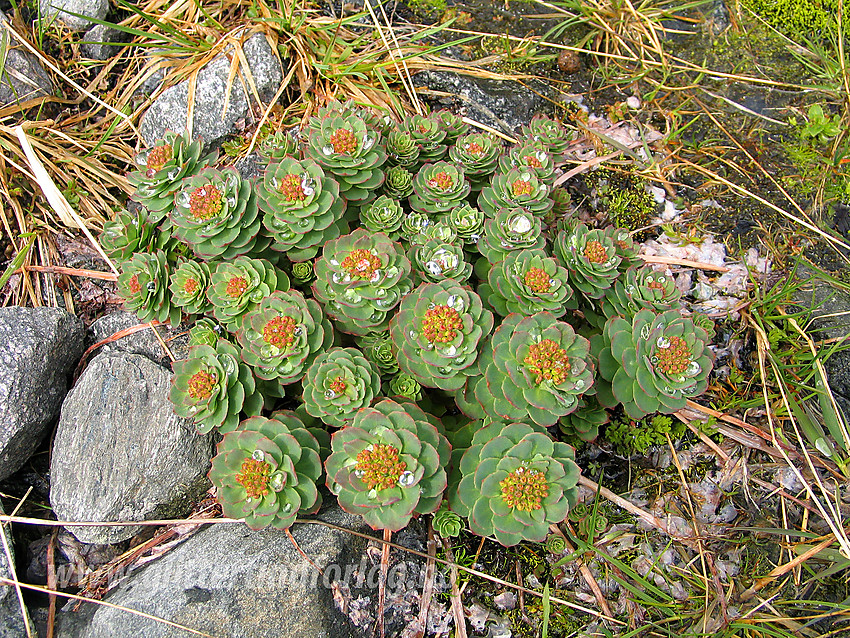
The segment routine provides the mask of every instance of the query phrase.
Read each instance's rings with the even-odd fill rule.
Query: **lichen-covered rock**
[[[94,23],[85,16],[99,20],[104,20],[109,10],[109,0],[39,0],[39,11],[43,20],[48,21],[56,19],[73,31],[84,31]]]
[[[206,475],[214,444],[209,436],[198,436],[191,422],[177,416],[168,400],[171,373],[140,355],[111,353],[93,359],[63,404],[51,459],[51,484],[50,501],[56,515],[64,520],[129,521],[184,515],[208,486]],[[129,538],[138,532],[138,527],[76,527],[67,528],[80,540],[87,543],[115,543]]]
[[[42,66],[38,58],[25,50],[15,47],[20,45],[12,38],[5,52],[5,65],[0,80],[0,104],[4,105],[28,100],[39,97],[45,97],[53,94],[53,86],[49,76]],[[0,28],[7,22],[5,15],[0,10]]]
[[[241,82],[237,79],[230,84],[230,97],[227,109],[222,117],[231,63],[227,56],[223,54],[215,58],[199,71],[196,79],[193,121],[193,135],[202,139],[208,145],[213,146],[235,131],[237,122],[252,117],[248,98]],[[146,144],[150,146],[163,136],[166,130],[181,131],[186,129],[188,113],[189,79],[164,90],[141,119],[140,132]],[[256,34],[243,43],[242,48],[260,97],[268,100],[275,94],[283,77],[280,62],[264,34]]]
[[[59,414],[60,407],[68,387],[68,378],[83,351],[84,330],[81,321],[61,309],[9,307],[0,309],[0,479],[6,478],[24,464],[41,440],[47,429]]]

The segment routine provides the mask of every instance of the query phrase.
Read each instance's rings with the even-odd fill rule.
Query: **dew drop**
[[[532,222],[528,215],[522,214],[516,214],[508,222],[508,229],[515,234],[524,234],[529,232],[532,228]]]
[[[580,379],[575,382],[574,386],[576,390],[583,390],[585,386],[585,382],[581,379]]]
[[[324,396],[325,399],[330,400],[334,399],[337,395],[335,391],[331,389],[329,389],[325,391]]]
[[[341,283],[342,279],[342,274],[338,272],[334,272],[331,277],[333,282],[336,283]]]
[[[408,332],[408,336],[412,339],[414,339],[414,340],[418,338],[419,334],[417,331],[411,330]]]
[[[187,411],[189,415],[194,415],[198,412],[198,408],[195,406],[190,406]]]
[[[669,348],[671,344],[670,340],[662,335],[657,338],[656,342],[656,346],[661,349],[665,349]]]
[[[331,489],[332,492],[337,495],[341,493],[342,487],[339,483],[334,483],[332,488]]]
[[[292,510],[292,505],[289,503],[287,503],[282,509],[283,512],[286,513],[290,513]]]
[[[263,462],[265,458],[265,455],[263,451],[259,449],[257,449],[253,451],[252,455],[252,459],[259,462]]]
[[[363,137],[362,145],[363,151],[368,151],[374,145],[375,139],[368,134]]]
[[[456,347],[454,345],[450,345],[442,351],[442,354],[447,357],[452,357],[456,356],[458,351]]]
[[[339,266],[340,264],[341,263],[337,260],[335,259],[331,259],[330,258],[329,263],[334,266]]]
[[[367,497],[369,499],[376,499],[377,497],[377,491],[376,489],[372,489],[368,492]]]
[[[156,283],[154,282],[148,282],[146,286],[146,287],[149,292],[153,292],[156,291],[157,287]]]
[[[398,484],[402,487],[409,487],[414,483],[415,479],[415,475],[410,471],[404,471],[400,476],[398,480]]]
[[[167,173],[167,178],[170,180],[174,180],[179,174],[179,169],[173,169]]]
[[[687,367],[685,372],[685,376],[692,377],[698,374],[701,370],[700,364],[693,360]]]
[[[272,490],[276,492],[280,492],[283,488],[285,482],[283,473],[278,472],[271,476],[269,484]]]
[[[331,156],[334,152],[334,148],[332,145],[328,144],[329,145],[325,145],[322,149],[322,153],[326,156]]]
[[[365,475],[365,471],[363,469],[357,468],[354,472],[355,477],[360,478],[361,478]]]

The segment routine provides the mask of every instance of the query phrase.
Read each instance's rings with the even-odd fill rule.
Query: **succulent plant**
[[[448,212],[463,202],[470,191],[470,187],[464,176],[464,172],[454,165],[447,162],[439,162],[435,164],[427,164],[419,170],[413,180],[414,192],[409,199],[411,208],[415,211],[426,214],[438,214]]]
[[[558,427],[565,442],[575,446],[575,442],[592,442],[597,438],[600,426],[608,422],[609,418],[607,411],[603,408],[593,396],[584,395],[579,401],[578,408],[573,412],[558,419]]]
[[[446,467],[450,454],[450,444],[431,422],[426,414],[414,404],[384,400],[372,407],[360,409],[351,424],[333,433],[331,441],[332,453],[325,462],[328,488],[338,497],[339,505],[349,513],[361,515],[372,528],[398,531],[407,525],[413,515],[433,513],[439,507],[446,484]]]
[[[396,359],[395,349],[388,331],[377,333],[369,333],[363,336],[356,338],[356,342],[361,349],[363,353],[377,368],[382,375],[393,375],[397,373],[399,369]]]
[[[406,242],[412,247],[421,246],[433,239],[445,243],[455,243],[457,235],[453,228],[444,222],[435,222],[428,216],[422,213],[411,212],[402,220],[401,233],[401,239]]]
[[[387,168],[384,185],[383,183],[382,193],[392,199],[399,201],[406,200],[413,192],[413,176],[406,168],[399,166]]]
[[[569,281],[571,286],[587,298],[592,300],[601,298],[619,275],[619,267],[622,260],[611,238],[601,230],[589,228],[581,222],[571,231],[561,231],[557,236],[552,250],[569,272]]]
[[[549,196],[550,189],[547,185],[539,180],[531,170],[512,169],[504,173],[500,172],[494,175],[490,186],[483,188],[477,200],[478,206],[488,218],[494,218],[501,208],[522,208],[541,218],[545,216],[552,208],[553,202]]]
[[[543,150],[551,154],[555,163],[562,162],[566,157],[565,153],[573,138],[572,134],[558,122],[548,117],[539,115],[532,118],[529,124],[521,127],[521,138],[529,140]]]
[[[312,287],[314,295],[322,304],[326,312],[336,323],[339,329],[352,334],[360,335],[381,330],[388,322],[389,314],[412,287],[410,276],[410,262],[402,253],[400,244],[393,242],[384,233],[373,233],[361,228],[350,234],[328,242],[314,266],[317,278]]]
[[[154,253],[138,253],[123,263],[117,281],[118,294],[125,300],[125,309],[135,313],[141,322],[157,321],[175,326],[181,322],[181,307],[172,304],[168,288],[169,280],[169,270],[165,255],[161,250]]]
[[[195,255],[206,260],[217,259],[227,260],[245,254],[262,252],[271,242],[269,238],[259,235],[262,225],[253,187],[233,167],[220,171],[208,167],[182,181],[176,195],[170,217],[176,236],[190,245]]]
[[[482,284],[479,288],[479,293],[499,315],[504,316],[515,312],[524,315],[529,315],[546,310],[556,317],[560,317],[565,314],[572,292],[568,284],[568,273],[554,258],[546,256],[545,251],[525,249],[508,253],[504,260],[493,265],[488,274],[488,284]]]
[[[566,216],[572,211],[572,198],[570,192],[565,188],[559,187],[552,190],[551,195],[553,202],[553,208],[552,213],[557,216]]]
[[[442,506],[434,513],[432,522],[434,530],[440,536],[444,538],[454,537],[458,537],[464,528],[462,518],[447,507],[447,504],[444,500]]]
[[[239,423],[239,416],[243,411],[250,416],[259,415],[264,400],[256,390],[255,380],[248,366],[241,362],[236,348],[226,339],[218,339],[214,345],[194,345],[189,348],[188,359],[173,362],[174,375],[169,397],[175,411],[179,416],[192,419],[198,431],[204,435],[217,427],[222,433],[235,430]]]
[[[304,261],[312,258],[326,241],[338,237],[345,227],[342,218],[345,211],[345,200],[339,196],[339,186],[333,178],[327,177],[319,165],[309,159],[299,161],[292,158],[285,158],[277,162],[270,163],[256,186],[259,199],[259,206],[264,213],[263,224],[274,240],[274,250],[285,252],[292,261]]]
[[[153,249],[157,236],[156,225],[150,221],[147,211],[140,207],[135,213],[125,210],[119,211],[114,220],[105,222],[99,241],[105,253],[119,266],[123,262],[129,260],[135,253],[144,252],[149,252]]]
[[[456,144],[449,149],[449,158],[462,169],[471,186],[471,190],[476,192],[481,190],[489,181],[491,175],[496,171],[502,151],[502,144],[494,135],[482,133],[472,133],[459,138]]]
[[[407,132],[419,146],[419,164],[439,161],[445,156],[448,147],[444,142],[447,135],[447,131],[440,120],[434,117],[418,115],[413,115],[405,118],[400,125],[400,130]]]
[[[508,315],[479,355],[478,365],[483,375],[475,384],[475,397],[485,412],[494,419],[511,420],[530,419],[541,425],[547,426],[555,424],[560,417],[577,409],[579,397],[590,389],[594,380],[593,367],[589,354],[590,345],[587,339],[577,335],[570,325],[556,320],[552,313],[542,312],[527,317],[517,314]]]
[[[210,269],[208,264],[187,259],[181,261],[171,275],[169,287],[172,297],[172,303],[181,308],[188,314],[202,315],[212,310],[212,306],[206,296],[206,292],[210,279]]]
[[[612,240],[617,253],[621,260],[618,267],[620,272],[624,273],[628,268],[641,266],[645,263],[638,255],[640,247],[634,240],[630,232],[625,229],[612,226],[607,226],[602,232]]]
[[[318,125],[311,124],[305,154],[337,179],[341,194],[350,202],[362,202],[370,199],[375,191],[384,181],[383,165],[386,160],[386,154],[380,144],[378,134],[368,129],[364,121],[356,114],[349,115],[333,113],[321,119]]]
[[[210,277],[210,286],[207,290],[207,297],[214,307],[213,314],[216,319],[232,330],[238,327],[238,320],[251,310],[257,307],[262,300],[273,292],[279,290],[289,290],[289,279],[285,273],[277,269],[265,259],[253,259],[242,255],[231,262],[220,262]]]
[[[397,240],[404,215],[404,211],[398,202],[386,195],[382,195],[369,204],[361,207],[359,213],[362,226],[373,232],[384,232],[393,240]]]
[[[484,536],[491,536],[506,546],[513,546],[524,540],[543,542],[549,532],[549,526],[564,521],[577,499],[577,487],[580,471],[574,460],[573,449],[567,444],[553,441],[545,431],[525,423],[495,423],[478,431],[473,438],[471,446],[464,452],[459,469],[462,476],[455,495],[450,494],[452,509],[460,515],[467,517],[471,532]]]
[[[375,368],[356,348],[333,348],[318,356],[307,371],[303,384],[303,400],[306,411],[332,427],[342,427],[351,421],[358,410],[371,404],[372,400],[380,394],[381,386],[380,376]]]
[[[322,502],[315,485],[322,473],[318,442],[294,413],[277,412],[275,419],[252,417],[242,422],[238,431],[227,433],[218,445],[217,455],[213,458],[209,478],[217,489],[223,513],[226,517],[239,518],[244,517],[249,528],[256,530],[270,526],[281,530],[289,528],[295,521],[298,514],[317,512]]]
[[[219,340],[226,337],[227,332],[216,321],[202,316],[189,330],[188,346],[199,345],[207,345],[215,348]]]
[[[458,239],[467,247],[474,249],[477,242],[483,232],[485,217],[483,213],[478,209],[464,203],[457,206],[450,210],[447,214],[439,216],[438,220],[454,230]]]
[[[461,137],[468,134],[470,127],[460,116],[446,109],[442,109],[431,114],[429,118],[437,120],[446,132],[445,142],[448,144],[455,144]]]
[[[199,140],[192,141],[188,136],[167,131],[161,139],[156,141],[153,146],[135,156],[134,161],[138,169],[127,174],[127,181],[136,189],[131,197],[147,209],[151,223],[159,223],[167,216],[174,204],[174,195],[180,186],[182,179],[198,172],[216,158],[214,154],[202,157],[203,143]]]
[[[623,275],[614,281],[613,286],[607,289],[601,301],[601,308],[606,319],[617,316],[629,319],[642,309],[648,309],[658,313],[672,309],[679,309],[681,293],[676,287],[674,279],[647,266],[629,268]],[[604,319],[597,327],[601,329],[604,324]]]
[[[421,285],[402,300],[398,312],[390,322],[390,334],[398,354],[398,363],[402,370],[414,376],[424,386],[452,390],[460,389],[469,374],[476,370],[472,367],[479,353],[480,343],[490,332],[493,326],[493,315],[484,308],[478,295],[453,280],[448,279],[437,283]]]
[[[299,141],[291,131],[281,130],[266,136],[258,146],[259,154],[271,162],[276,162],[288,157],[297,158],[300,152]]]
[[[510,252],[525,249],[542,249],[545,245],[545,239],[542,233],[542,226],[540,218],[521,208],[503,208],[497,212],[495,218],[487,219],[484,223],[483,233],[477,243],[478,250],[489,263],[494,264],[504,259]]]
[[[428,240],[425,244],[413,247],[410,252],[411,264],[422,280],[434,282],[450,279],[460,282],[466,281],[472,273],[472,265],[465,261],[463,250],[459,245],[445,242],[437,238]]]
[[[303,286],[311,282],[314,277],[314,273],[313,264],[309,261],[293,263],[291,267],[291,279],[294,284],[301,286]]]
[[[512,169],[520,169],[526,171],[532,171],[541,182],[551,185],[555,178],[555,167],[552,155],[531,141],[524,144],[516,145],[510,148],[507,154],[502,155],[499,160],[498,169],[501,173],[506,173]]]
[[[251,367],[258,378],[285,385],[299,381],[318,354],[331,345],[333,336],[331,327],[318,304],[313,299],[305,299],[300,292],[294,290],[286,292],[276,291],[262,298],[258,305],[244,315],[239,325],[237,336],[242,358]]]
[[[423,397],[423,389],[421,384],[417,381],[416,377],[407,373],[402,372],[393,376],[387,384],[387,395],[394,398],[412,401],[420,401]]]
[[[659,313],[645,309],[638,311],[630,321],[619,316],[609,319],[603,330],[603,346],[599,354],[599,375],[610,383],[610,391],[617,402],[622,403],[627,414],[634,419],[656,412],[671,413],[683,408],[688,398],[701,393],[706,389],[713,358],[708,346],[708,334],[701,328],[696,327],[690,318],[683,317],[677,309]],[[601,392],[604,386],[600,386],[599,401],[611,408],[611,394]]]
[[[399,130],[394,130],[387,135],[386,144],[386,149],[388,156],[388,161],[391,165],[409,168],[417,165],[420,151],[419,146],[412,136],[408,132]]]
[[[707,315],[701,312],[693,312],[690,316],[695,326],[706,331],[709,343],[713,340],[716,334],[716,329],[714,320]]]

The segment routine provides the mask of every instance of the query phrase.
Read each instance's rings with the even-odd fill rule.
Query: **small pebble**
[[[570,74],[575,74],[582,70],[582,63],[579,55],[577,51],[564,50],[559,55],[557,61],[558,67],[563,73]]]
[[[507,591],[494,597],[493,601],[496,607],[501,610],[513,610],[516,606],[516,596],[513,592]]]
[[[629,108],[633,110],[638,110],[641,105],[640,99],[636,96],[631,96],[626,99],[626,103]]]

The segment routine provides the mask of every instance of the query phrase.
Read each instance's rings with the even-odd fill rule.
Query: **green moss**
[[[655,215],[657,210],[657,205],[653,196],[647,189],[646,180],[641,177],[627,173],[622,173],[607,169],[602,169],[590,173],[588,177],[588,185],[595,189],[597,197],[596,209],[608,215],[610,224],[633,231],[648,225],[651,217]]]
[[[613,445],[617,452],[625,456],[629,456],[633,454],[644,454],[653,445],[666,444],[666,435],[670,436],[671,440],[676,441],[684,435],[685,425],[678,421],[674,422],[669,416],[655,415],[638,421],[634,421],[624,417],[613,421],[606,427],[605,438]]]
[[[835,30],[835,16],[838,10],[838,0],[744,0],[744,5],[762,17],[773,27],[792,38],[802,35],[809,38],[818,39],[822,37],[830,30]]]
[[[433,16],[440,15],[447,10],[447,4],[446,0],[408,0],[407,5],[414,12],[428,16]]]

